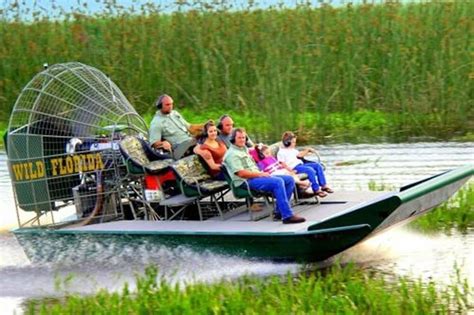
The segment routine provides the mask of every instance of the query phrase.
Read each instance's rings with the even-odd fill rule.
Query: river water
[[[296,273],[308,269],[307,265],[277,263],[222,256],[207,252],[196,252],[188,248],[141,248],[125,249],[119,255],[113,255],[105,250],[103,256],[85,257],[78,259],[65,259],[59,262],[31,263],[9,230],[16,227],[15,206],[4,152],[0,152],[0,314],[22,313],[25,301],[32,298],[61,296],[69,292],[84,294],[94,293],[100,289],[120,290],[126,281],[133,287],[135,274],[143,272],[143,266],[152,264],[158,266],[161,275],[172,282],[216,281],[223,278],[232,279],[247,274],[262,276],[277,274]],[[388,189],[395,188],[456,167],[474,163],[474,143],[435,142],[430,143],[374,144],[348,145],[343,144],[319,146],[318,149],[327,167],[326,174],[329,182],[336,190],[347,189],[367,189],[369,184]],[[344,262],[352,261],[361,266],[391,276],[407,276],[413,279],[432,280],[441,285],[451,284],[458,269],[463,277],[467,278],[470,284],[474,285],[474,228],[464,235],[453,230],[449,235],[442,233],[423,234],[405,227],[397,227],[354,247],[340,255],[340,260]],[[323,264],[313,264],[310,268],[318,269]],[[116,253],[112,243],[110,250]]]

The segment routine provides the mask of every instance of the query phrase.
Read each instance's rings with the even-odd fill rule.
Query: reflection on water
[[[0,153],[0,194],[1,198],[0,213],[0,303],[3,313],[10,314],[23,302],[25,297],[58,296],[65,292],[92,293],[101,288],[120,290],[125,282],[133,283],[135,274],[143,271],[143,266],[150,264],[158,266],[161,275],[172,282],[214,281],[224,278],[235,278],[246,274],[267,275],[299,272],[303,266],[296,264],[279,264],[218,255],[207,252],[196,252],[184,247],[171,248],[163,247],[151,248],[145,245],[134,248],[124,248],[121,254],[113,256],[105,250],[102,255],[76,259],[67,259],[54,263],[30,263],[14,237],[5,231],[16,226],[13,196],[4,154]],[[415,144],[341,145],[318,146],[327,167],[327,176],[332,186],[338,189],[366,189],[370,181],[386,187],[398,187],[434,174],[474,162],[474,143],[419,143]],[[474,283],[474,231],[470,230],[465,236],[454,232],[449,236],[443,234],[425,235],[403,228],[395,228],[354,247],[340,256],[341,261],[352,261],[385,274],[406,276],[432,280],[441,284],[450,284],[457,266],[470,283]],[[65,257],[75,257],[65,252]],[[312,265],[316,270],[319,265]],[[110,243],[111,250],[116,251]]]

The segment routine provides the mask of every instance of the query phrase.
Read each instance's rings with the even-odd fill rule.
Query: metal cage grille
[[[25,87],[19,95],[10,118],[7,136],[7,151],[9,167],[18,207],[26,211],[33,211],[39,214],[60,208],[71,203],[84,207],[77,212],[85,215],[99,201],[103,204],[109,204],[116,208],[120,198],[121,183],[124,167],[118,148],[117,142],[126,134],[147,135],[146,124],[116,85],[103,73],[97,69],[77,62],[54,65],[37,74]]]

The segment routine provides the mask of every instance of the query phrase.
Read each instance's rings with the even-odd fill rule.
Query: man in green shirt
[[[153,147],[157,149],[163,149],[172,153],[174,159],[178,159],[184,156],[192,153],[192,149],[196,144],[196,140],[188,130],[192,125],[185,120],[180,113],[173,109],[174,103],[173,99],[168,95],[164,94],[159,97],[156,102],[157,110],[154,117],[151,122],[150,126],[149,135],[150,142]]]
[[[224,157],[224,163],[228,170],[233,180],[241,179],[245,179],[251,189],[256,190],[272,192],[276,200],[276,207],[284,224],[299,223],[304,222],[305,218],[294,215],[290,205],[290,199],[295,187],[295,183],[292,176],[284,175],[280,175],[272,176],[268,173],[260,171],[252,158],[249,154],[246,145],[246,133],[244,128],[235,128],[230,139],[231,145]]]

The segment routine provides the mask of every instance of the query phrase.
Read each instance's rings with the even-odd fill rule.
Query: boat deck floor
[[[223,221],[221,217],[216,217],[203,221],[178,220],[166,221],[124,220],[77,227],[68,227],[62,228],[62,230],[83,232],[105,232],[109,233],[120,232],[124,234],[129,233],[167,233],[174,232],[182,234],[211,233],[270,233],[291,233],[307,231],[309,226],[327,219],[350,209],[354,206],[368,201],[372,201],[380,197],[391,193],[386,192],[356,191],[337,191],[324,198],[320,198],[320,203],[305,203],[293,206],[294,213],[306,218],[306,222],[298,224],[284,224],[280,221],[275,221],[269,216],[257,221],[252,221],[248,211],[242,212]]]

